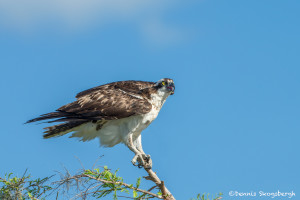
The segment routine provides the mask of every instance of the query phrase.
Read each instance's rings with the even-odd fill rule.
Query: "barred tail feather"
[[[45,139],[53,137],[61,136],[65,134],[73,131],[76,127],[89,121],[91,120],[87,119],[80,119],[81,116],[73,114],[74,113],[69,113],[61,111],[56,111],[58,112],[53,112],[41,115],[42,116],[27,121],[26,123],[30,123],[39,121],[48,120],[47,122],[49,123],[54,122],[65,122],[63,123],[52,126],[43,128],[47,130],[43,133],[45,133],[43,137]]]
[[[46,120],[54,119],[59,118],[67,118],[73,115],[70,113],[63,112],[59,111],[60,112],[53,112],[41,115],[41,116],[27,121],[25,124],[39,121]]]
[[[49,138],[61,136],[73,131],[74,131],[74,127],[75,128],[88,121],[84,121],[80,120],[81,121],[76,121],[68,122],[52,126],[44,128],[45,130],[46,128],[45,134],[43,136],[44,139],[48,139]]]

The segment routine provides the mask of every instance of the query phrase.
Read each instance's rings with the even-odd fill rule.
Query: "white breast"
[[[166,99],[169,95],[168,93],[160,92],[156,93],[158,94],[152,94],[150,102],[152,104],[152,108],[150,112],[142,116],[142,119],[138,126],[134,132],[134,136],[138,136],[141,132],[143,130],[148,127],[151,123],[158,115]]]
[[[132,130],[132,132],[134,135],[134,137],[137,137],[141,132],[143,130],[148,127],[157,116],[160,110],[159,108],[153,107],[152,107],[151,111],[148,113],[143,115],[139,122],[137,127],[136,128]]]

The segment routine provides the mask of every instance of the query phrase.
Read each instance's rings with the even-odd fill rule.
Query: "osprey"
[[[124,143],[135,155],[131,162],[136,166],[150,168],[152,167],[150,156],[145,154],[142,147],[141,138],[141,133],[157,116],[168,96],[174,94],[175,86],[172,79],[164,78],[157,82],[131,81],[122,81],[110,83],[89,89],[79,93],[76,96],[77,100],[61,107],[54,112],[48,113],[26,122],[29,123],[44,120],[50,120],[47,122],[63,122],[57,125],[47,127],[43,137],[46,139],[63,135],[72,132],[71,137],[77,137],[84,141],[88,141],[95,138],[99,138],[101,146],[112,147],[120,143]]]

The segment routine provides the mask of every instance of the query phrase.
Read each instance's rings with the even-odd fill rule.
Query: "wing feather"
[[[75,101],[62,107],[57,110],[62,112],[71,113],[77,117],[84,119],[88,119],[97,120],[103,119],[107,120],[124,118],[135,115],[146,114],[151,110],[152,106],[148,101],[141,93],[141,90],[154,86],[154,82],[130,81],[122,81],[96,87],[82,92],[77,95],[77,101]]]
[[[76,95],[76,98],[79,98],[88,94],[90,94],[96,91],[103,90],[110,88],[121,89],[128,92],[138,93],[140,91],[146,88],[148,88],[154,86],[155,83],[154,82],[136,81],[133,80],[129,81],[123,81],[115,82],[103,85],[98,86],[81,92]]]

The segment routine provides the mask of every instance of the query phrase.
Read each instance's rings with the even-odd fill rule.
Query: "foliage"
[[[45,200],[49,197],[56,197],[56,199],[100,199],[109,195],[111,197],[115,200],[122,198],[141,200],[156,198],[157,199],[164,199],[158,186],[156,185],[147,190],[140,188],[142,181],[140,177],[137,179],[135,184],[128,184],[124,182],[123,178],[117,175],[118,170],[113,172],[105,166],[101,168],[85,169],[74,175],[71,175],[67,169],[64,173],[58,172],[60,176],[59,181],[49,181],[53,176],[43,178],[33,179],[30,174],[26,175],[27,171],[25,171],[24,175],[20,178],[11,174],[6,174],[4,178],[0,178],[0,200]],[[209,195],[202,195],[198,194],[197,198],[191,200],[221,200],[221,193],[214,198],[213,195],[210,199]],[[70,198],[60,197],[67,194],[73,196]]]
[[[94,197],[95,199],[99,199],[108,195],[112,195],[114,200],[118,199],[118,197],[125,197],[133,199],[147,199],[156,197],[160,196],[159,191],[155,194],[147,190],[140,189],[141,181],[141,177],[137,178],[136,185],[124,183],[123,178],[117,175],[118,170],[112,172],[105,165],[101,171],[99,168],[84,170],[78,174],[71,176],[68,172],[66,176],[62,177],[60,181],[56,182],[60,187],[65,185],[68,189],[71,186],[76,186],[76,191],[80,191],[74,196],[74,199],[79,198],[84,199],[90,196]],[[157,187],[156,186],[151,188],[152,190]],[[130,191],[132,191],[132,195],[130,195]]]
[[[197,195],[196,199],[194,198],[190,199],[193,200],[218,200],[222,199],[222,195],[224,194],[220,193],[219,193],[215,195],[215,198],[214,195],[211,195],[211,198],[210,195],[211,194],[201,194],[203,195],[199,194]]]
[[[48,185],[46,185],[46,182],[52,177],[46,177],[42,179],[38,178],[38,179],[31,180],[31,175],[26,175],[26,170],[24,174],[21,178],[16,177],[18,176],[13,176],[13,173],[6,174],[4,178],[0,178],[0,199],[9,200],[23,200],[27,199],[34,200],[38,199],[42,200],[46,198],[46,193],[52,190],[53,188]]]

